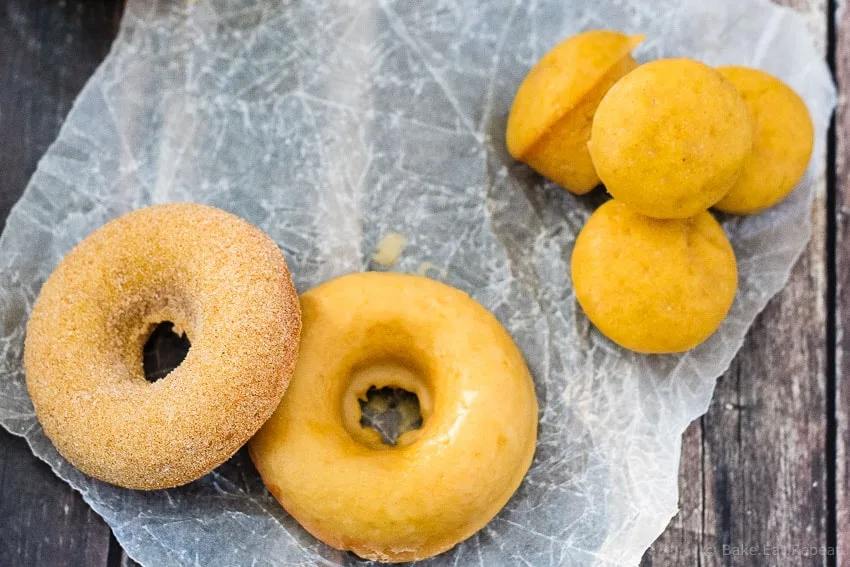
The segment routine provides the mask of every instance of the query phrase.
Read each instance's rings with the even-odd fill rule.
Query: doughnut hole
[[[396,445],[399,437],[407,432],[421,428],[422,420],[418,397],[413,393],[403,389],[388,386],[379,389],[372,385],[366,393],[366,399],[358,399],[361,411],[360,425],[364,428],[371,428],[379,433],[382,443],[392,446]]]
[[[114,343],[111,350],[120,357],[115,362],[124,366],[130,379],[135,382],[151,386],[167,380],[178,379],[180,371],[193,357],[191,346],[197,332],[196,306],[183,290],[167,293],[162,290],[168,289],[167,282],[148,280],[149,290],[147,298],[133,297],[117,309],[107,323],[108,333]],[[179,289],[172,284],[171,289]]]
[[[175,332],[175,324],[170,321],[163,321],[154,327],[143,347],[143,369],[146,380],[152,383],[166,376],[178,367],[184,360],[189,351],[191,344],[185,331]]]
[[[410,445],[420,438],[432,408],[430,385],[424,370],[409,358],[393,357],[363,361],[353,366],[348,374],[348,385],[343,395],[343,419],[345,428],[354,440],[372,449],[388,449],[404,447]]]
[[[409,431],[422,427],[422,413],[419,409],[419,398],[413,393],[403,389],[386,386],[380,389],[372,385],[366,393],[366,400],[360,399],[360,427],[367,427],[378,432],[384,445],[395,446],[401,436]]]

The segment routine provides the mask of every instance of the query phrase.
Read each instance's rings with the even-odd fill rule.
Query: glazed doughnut
[[[387,273],[360,273],[334,279],[301,296],[304,327],[298,361],[290,388],[276,412],[249,444],[250,454],[270,492],[306,530],[332,547],[374,560],[396,562],[423,559],[450,549],[482,528],[507,502],[527,472],[534,454],[537,431],[537,403],[532,380],[521,353],[495,317],[463,292],[425,277]],[[371,386],[403,388],[418,396],[423,427],[403,433],[395,446],[383,445],[377,432],[360,426],[360,403]]]
[[[212,207],[190,204],[169,204],[140,210],[111,221],[85,239],[63,259],[41,289],[27,327],[24,358],[27,387],[45,433],[66,459],[86,474],[110,483],[134,489],[155,489],[182,485],[203,475],[228,458],[251,437],[274,410],[286,388],[295,363],[300,325],[299,303],[284,259],[274,241],[244,220]],[[151,384],[144,377],[142,349],[153,328],[165,320],[189,337],[191,346],[183,362],[167,376]]]

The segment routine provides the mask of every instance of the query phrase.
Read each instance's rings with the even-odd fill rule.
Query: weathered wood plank
[[[826,444],[826,245],[826,207],[824,175],[812,213],[814,236],[785,289],[773,299],[754,325],[742,349],[729,370],[720,378],[708,414],[693,424],[684,437],[680,476],[680,513],[644,557],[642,565],[689,566],[827,565],[827,557],[819,554],[827,543],[827,468],[834,465],[823,455]],[[824,54],[827,42],[826,2],[822,0],[786,0],[779,2],[801,11]],[[744,555],[754,546],[764,555]],[[819,548],[813,555],[810,548]]]
[[[836,343],[835,364],[837,377],[836,382],[836,524],[839,566],[850,565],[850,385],[850,294],[850,108],[845,93],[840,97],[836,115],[836,174],[835,178],[836,278]],[[836,18],[835,57],[836,81],[843,94],[850,88],[850,13],[845,2],[840,2],[840,9]]]
[[[55,0],[36,2],[25,0],[4,0],[0,6],[0,132],[4,132],[0,144],[0,229],[4,224],[11,205],[18,199],[41,156],[55,137],[78,92],[106,53],[116,30],[121,3],[111,0]],[[45,464],[35,458],[24,441],[0,430],[0,565],[46,565],[55,566],[106,565],[110,530],[70,487],[56,477]]]
[[[110,531],[104,523],[79,496],[53,474],[47,465],[35,459],[25,441],[11,436],[4,432],[0,444],[0,565],[13,566],[46,566],[57,567],[106,566]]]

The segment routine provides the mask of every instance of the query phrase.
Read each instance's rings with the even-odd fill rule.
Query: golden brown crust
[[[28,389],[43,429],[62,455],[86,474],[131,489],[157,489],[181,485],[208,473],[238,450],[274,411],[288,384],[296,361],[301,322],[299,302],[284,259],[275,242],[251,224],[219,209],[195,204],[169,204],[138,210],[104,225],[70,252],[44,284],[28,323],[24,357]],[[151,384],[145,380],[141,360],[142,348],[153,326],[168,319],[188,334],[192,346],[183,363],[163,379]]]

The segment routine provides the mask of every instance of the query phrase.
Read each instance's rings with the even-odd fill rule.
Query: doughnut
[[[303,329],[299,356],[291,386],[277,410],[249,444],[250,454],[272,496],[312,535],[338,550],[349,550],[366,559],[390,562],[419,560],[441,553],[474,534],[496,515],[519,486],[532,461],[536,441],[538,408],[532,379],[520,351],[496,318],[462,291],[424,277],[383,272],[351,274],[332,280],[302,295]],[[378,432],[361,426],[361,405],[370,388],[401,388],[418,396],[423,426],[403,433],[395,446],[384,445]]]
[[[169,204],[138,210],[108,223],[87,237],[62,260],[44,284],[35,303],[26,330],[24,361],[27,387],[43,429],[61,455],[82,472],[109,483],[133,489],[161,489],[191,482],[225,461],[249,439],[276,408],[294,370],[300,327],[300,306],[283,256],[273,240],[244,220],[220,210],[196,204]],[[171,321],[179,334],[185,332],[192,344],[183,362],[167,376],[153,383],[146,381],[142,360],[144,343],[159,323]]]
[[[630,36],[613,31],[591,30],[570,37],[553,48],[534,66],[519,87],[508,117],[506,136],[507,147],[512,157],[529,165],[537,171],[573,193],[584,195],[600,183],[587,148],[593,116],[603,96],[614,83],[638,65],[629,53],[643,40],[643,36]]]
[[[709,212],[704,211],[689,219],[654,219],[634,212],[624,204],[611,199],[596,210],[577,237],[571,260],[572,279],[577,300],[591,322],[607,337],[621,346],[642,353],[673,353],[689,350],[707,339],[720,325],[733,302],[737,286],[737,272],[734,252],[721,227]]]
[[[690,218],[715,204],[731,189],[752,149],[752,127],[748,109],[741,95],[732,83],[711,67],[689,59],[663,59],[641,65],[614,85],[601,101],[593,121],[589,149],[596,170],[611,195],[640,213],[657,218]]]
[[[752,153],[745,163],[741,174],[729,192],[715,205],[715,209],[734,214],[754,214],[774,205],[786,197],[804,175],[812,153],[814,140],[814,127],[806,105],[794,91],[780,80],[760,70],[733,66],[717,68],[741,93],[752,118],[754,143]]]

